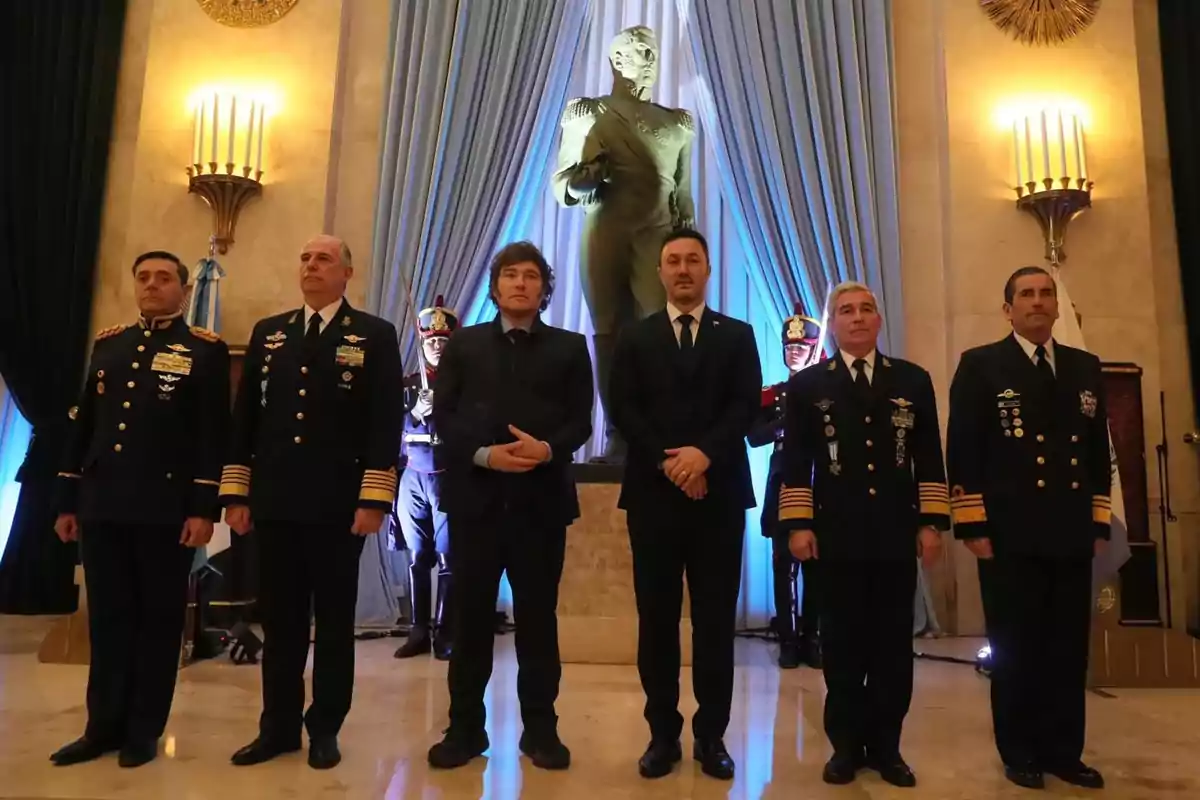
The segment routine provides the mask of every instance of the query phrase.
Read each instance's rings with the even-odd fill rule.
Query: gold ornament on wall
[[[1085,30],[1093,21],[1100,8],[1100,0],[979,0],[981,7],[995,25],[1018,41],[1031,45],[1052,45],[1064,42]]]
[[[232,27],[260,27],[276,22],[288,13],[299,0],[196,0],[204,12],[218,23]]]

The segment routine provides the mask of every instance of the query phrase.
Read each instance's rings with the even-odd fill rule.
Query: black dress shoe
[[[273,759],[282,754],[299,751],[301,747],[300,742],[282,744],[278,742],[266,739],[260,736],[248,745],[235,752],[231,759],[232,764],[236,766],[247,766],[259,764]]]
[[[556,732],[551,732],[535,735],[525,730],[520,738],[519,745],[520,751],[530,758],[534,766],[546,770],[564,770],[570,767],[571,755],[570,750],[562,743]]]
[[[1100,772],[1080,762],[1063,768],[1047,768],[1046,772],[1069,784],[1085,788],[1100,789],[1104,788],[1105,784],[1103,777]]]
[[[884,759],[873,759],[871,765],[878,772],[883,780],[891,785],[903,788],[911,788],[916,786],[917,782],[914,774],[911,769],[899,755],[897,755]]]
[[[444,635],[439,632],[434,638],[432,646],[434,656],[436,660],[443,661],[449,661],[451,657],[453,648],[453,641],[448,635]]]
[[[801,647],[801,657],[804,663],[808,664],[811,668],[819,670],[823,669],[823,658],[822,649],[819,640],[810,638],[805,638]]]
[[[1030,789],[1043,789],[1045,785],[1043,772],[1032,764],[1024,764],[1014,765],[1004,764],[1004,771],[1006,779],[1019,786]]]
[[[157,757],[158,743],[157,739],[128,741],[122,746],[119,752],[118,765],[123,768],[136,768],[152,761]]]
[[[639,773],[643,778],[653,779],[663,777],[670,774],[675,764],[682,760],[682,748],[678,739],[672,740],[653,739],[638,763]]]
[[[483,754],[489,747],[490,743],[485,731],[481,729],[468,733],[461,733],[449,729],[442,741],[432,747],[428,752],[427,759],[430,766],[440,769],[454,769],[465,765],[475,758]]]
[[[432,646],[428,628],[415,627],[410,630],[409,635],[405,643],[394,652],[394,658],[405,659],[427,654],[431,652]]]
[[[780,648],[778,660],[778,666],[782,669],[795,669],[799,667],[802,662],[801,654],[801,650],[799,642],[793,639],[786,639],[780,641]]]
[[[109,742],[104,742],[90,739],[84,736],[62,747],[50,756],[50,760],[57,766],[67,766],[94,760],[108,753],[119,749],[119,745]]]
[[[694,744],[693,758],[701,764],[702,772],[712,777],[722,780],[730,780],[734,779],[735,765],[722,740],[718,739],[697,739]]]
[[[341,755],[337,741],[336,736],[311,737],[309,747],[308,764],[312,769],[324,770],[336,767],[341,761]]]
[[[822,779],[825,783],[835,785],[845,785],[855,781],[857,770],[862,766],[863,756],[859,755],[850,755],[839,753],[835,753],[826,764],[823,770]]]

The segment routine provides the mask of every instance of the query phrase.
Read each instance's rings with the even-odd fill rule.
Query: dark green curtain
[[[1159,0],[1159,20],[1165,106],[1179,259],[1191,361],[1192,383],[1196,415],[1200,419],[1200,0]]]
[[[126,0],[0,0],[0,27],[6,41],[0,49],[0,285],[0,372],[22,414],[33,425],[33,439],[18,477],[23,485],[0,569],[0,613],[49,614],[74,611],[78,598],[73,582],[76,547],[61,544],[54,535],[50,491],[64,442],[64,427],[84,369],[89,336],[91,302],[126,5]]]

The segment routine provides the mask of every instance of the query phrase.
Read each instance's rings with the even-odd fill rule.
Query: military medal
[[[1018,438],[1024,437],[1024,432],[1023,428],[1017,428],[1013,431],[1013,435]]]
[[[841,466],[838,460],[838,443],[835,441],[829,441],[828,446],[830,461],[829,470],[832,475],[840,475],[841,471]]]
[[[362,348],[352,346],[342,345],[337,348],[335,352],[335,360],[338,366],[362,367],[364,365],[365,353]]]
[[[348,334],[343,336],[344,340],[351,343],[352,345],[362,341],[366,341],[366,337],[362,337],[354,334]]]
[[[1089,418],[1093,418],[1097,415],[1098,399],[1090,390],[1084,390],[1079,393],[1082,413]]]
[[[824,432],[827,437],[833,437],[836,432],[834,426],[830,425],[825,425]]]
[[[343,381],[349,382],[355,376],[349,371],[344,371],[341,376]]]
[[[265,338],[267,342],[276,343],[282,343],[288,336],[282,331],[277,329],[277,331],[266,336]],[[276,348],[282,344],[276,344]]]
[[[191,352],[190,349],[180,344],[169,344],[168,348],[176,352],[184,353]]]
[[[96,386],[97,394],[102,395],[105,393],[105,385],[101,380]]]

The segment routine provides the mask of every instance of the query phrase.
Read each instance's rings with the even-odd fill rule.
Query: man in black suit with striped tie
[[[665,777],[682,757],[680,741],[683,719],[678,710],[680,657],[679,627],[684,573],[690,590],[693,628],[693,682],[699,708],[693,720],[694,757],[707,775],[732,780],[735,766],[722,741],[729,719],[733,685],[734,628],[741,570],[745,511],[755,505],[744,438],[756,418],[760,404],[761,370],[752,328],[706,307],[703,297],[711,271],[707,244],[700,232],[684,229],[669,234],[661,250],[659,271],[668,299],[667,308],[628,328],[617,345],[610,386],[613,422],[629,446],[619,506],[628,512],[639,620],[639,672],[647,700],[644,714],[651,728],[651,743],[638,764],[643,778]]]

